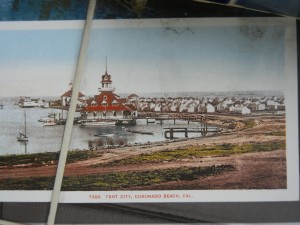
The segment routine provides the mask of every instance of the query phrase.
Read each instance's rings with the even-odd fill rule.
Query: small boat
[[[100,121],[94,120],[90,120],[92,121],[86,120],[82,120],[81,122],[81,126],[95,126],[93,127],[100,126],[114,126],[116,125],[115,121],[105,120],[98,120]]]
[[[66,123],[66,119],[59,119],[56,121],[57,125],[65,125]]]
[[[24,134],[20,132],[19,133],[19,137],[17,137],[17,141],[21,142],[25,142],[29,141],[29,139],[26,133],[27,133],[27,131],[26,126],[27,128],[26,121],[26,114],[24,111]]]
[[[48,120],[47,122],[46,120],[43,124],[43,126],[54,126],[58,124],[53,120]]]
[[[20,97],[19,104],[20,107],[25,108],[30,108],[43,107],[47,107],[45,108],[49,107],[49,102],[47,102],[43,99],[39,98],[37,99],[33,99],[30,97]]]
[[[96,134],[93,136],[98,137],[112,137],[116,134]]]
[[[20,132],[19,133],[19,137],[17,137],[17,140],[20,142],[25,142],[29,141],[29,139],[27,135]]]
[[[67,120],[68,119],[64,119],[62,118],[57,120],[56,121],[57,125],[65,125]],[[76,117],[75,119],[74,117],[73,124],[80,124],[81,122],[80,118]]]
[[[38,121],[39,122],[43,122],[43,123],[50,120],[56,120],[57,118],[55,117],[57,117],[56,113],[49,113],[47,117],[40,118]]]

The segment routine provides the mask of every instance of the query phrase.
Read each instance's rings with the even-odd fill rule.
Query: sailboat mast
[[[24,111],[25,125],[25,136],[27,136],[26,129],[27,125],[26,127],[26,112]]]

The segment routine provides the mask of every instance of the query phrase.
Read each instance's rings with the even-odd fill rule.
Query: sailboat
[[[20,132],[19,133],[19,137],[17,137],[17,140],[20,142],[27,142],[29,139],[26,133],[26,114],[24,111],[24,124],[25,122],[24,130],[24,134]]]

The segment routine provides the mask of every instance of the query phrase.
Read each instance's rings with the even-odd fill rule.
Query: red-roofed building
[[[72,92],[72,86],[71,89],[66,92],[62,95],[61,96],[61,102],[62,106],[69,106],[71,98]],[[83,105],[86,99],[86,96],[80,92],[79,91],[78,99],[78,103],[76,104],[80,107],[82,107],[82,103]]]
[[[88,119],[93,118],[113,119],[124,118],[131,118],[137,116],[137,109],[131,104],[127,103],[125,98],[120,98],[118,95],[114,94],[115,89],[112,85],[111,75],[107,74],[107,67],[106,71],[102,78],[100,83],[102,87],[98,88],[100,95],[95,95],[93,99],[91,99],[87,102],[87,106],[82,111],[85,112]]]

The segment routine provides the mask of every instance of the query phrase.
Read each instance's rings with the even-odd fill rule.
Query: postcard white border
[[[193,190],[133,191],[75,191],[61,192],[60,199],[60,203],[126,203],[159,202],[243,202],[280,201],[294,201],[299,200],[299,159],[298,126],[298,110],[297,63],[296,20],[288,18],[195,18],[191,19],[163,19],[125,20],[95,20],[93,23],[93,28],[142,27],[172,27],[187,26],[191,27],[196,26],[225,26],[248,25],[281,25],[285,27],[285,64],[286,88],[285,96],[291,96],[286,99],[286,127],[287,133],[286,137],[287,147],[287,189],[257,190]],[[37,21],[33,22],[0,22],[0,30],[37,30],[60,29],[83,29],[84,25],[84,21],[50,21],[46,22]],[[51,202],[51,191],[0,191],[0,202]],[[152,198],[140,197],[144,195],[152,195]],[[160,198],[154,197],[160,195]]]

